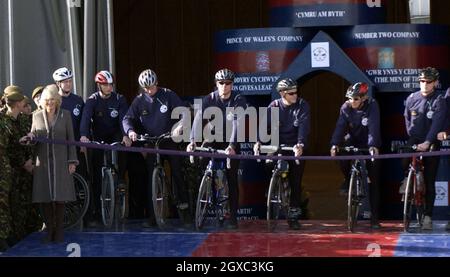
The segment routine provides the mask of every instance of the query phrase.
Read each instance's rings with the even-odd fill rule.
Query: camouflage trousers
[[[20,240],[27,236],[29,234],[39,230],[42,226],[42,220],[39,215],[37,205],[32,204],[32,175],[29,173],[22,170],[16,171],[18,174],[14,175],[13,185],[10,192],[10,207],[12,223],[12,233],[15,239]]]
[[[9,236],[12,229],[12,224],[10,208],[10,203],[9,199],[11,183],[6,180],[8,179],[4,178],[0,178],[0,234],[0,239],[5,239]]]

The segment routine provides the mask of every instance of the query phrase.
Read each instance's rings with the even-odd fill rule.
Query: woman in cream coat
[[[47,228],[48,234],[44,241],[47,242],[53,241],[60,242],[64,241],[63,227],[64,215],[64,203],[68,201],[75,201],[75,194],[73,180],[71,174],[75,172],[76,166],[78,163],[75,146],[59,144],[51,144],[38,142],[36,146],[36,154],[34,162],[33,181],[33,191],[32,198],[33,202],[42,204],[47,222]],[[42,110],[36,111],[33,115],[32,126],[30,136],[36,138],[43,138],[68,141],[74,141],[74,137],[70,112],[60,108],[61,102],[61,97],[58,93],[58,88],[54,85],[48,85],[43,91],[40,101]]]

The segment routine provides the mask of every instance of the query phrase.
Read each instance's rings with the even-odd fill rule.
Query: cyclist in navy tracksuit
[[[239,142],[237,141],[239,124],[240,120],[236,119],[237,115],[227,109],[231,109],[240,107],[244,109],[248,107],[247,106],[245,98],[235,91],[232,90],[234,78],[234,73],[228,69],[222,69],[215,73],[215,82],[217,89],[206,96],[202,98],[201,112],[199,111],[195,116],[190,136],[191,143],[187,147],[187,152],[195,150],[196,143],[199,136],[195,130],[203,130],[202,114],[207,108],[214,107],[220,109],[222,118],[221,126],[211,126],[210,123],[214,122],[212,117],[207,126],[214,127],[214,133],[220,135],[220,141],[213,139],[203,138],[205,147],[212,147],[216,149],[225,149],[230,156],[240,152]],[[239,203],[238,172],[240,160],[235,159],[231,159],[231,168],[226,170],[226,175],[229,186],[230,208],[230,219],[227,228],[234,229],[238,228],[237,217],[237,211]],[[232,126],[232,130],[227,138],[227,125]],[[208,159],[204,159],[203,162],[205,168]]]
[[[354,146],[360,148],[368,148],[373,155],[378,155],[381,144],[380,127],[380,116],[379,107],[376,101],[368,97],[368,84],[359,82],[347,88],[346,97],[349,98],[341,107],[337,123],[331,141],[332,146],[330,152],[332,156],[336,156],[339,146]],[[366,161],[367,168],[370,181],[369,186],[371,217],[371,227],[375,229],[380,228],[379,221],[379,160]],[[340,166],[345,178],[343,190],[348,190],[350,174],[350,160],[340,161]]]
[[[446,101],[447,114],[445,118],[446,118],[447,126],[446,124],[445,130],[439,133],[438,134],[437,138],[442,141],[442,140],[446,140],[450,138],[450,88],[448,88],[446,92],[444,97]]]
[[[182,124],[174,128],[172,127],[178,122],[170,117],[173,109],[184,106],[177,94],[169,89],[157,86],[157,77],[154,71],[147,69],[141,73],[138,80],[140,85],[144,92],[137,96],[132,103],[126,115],[123,120],[123,127],[125,132],[132,141],[136,141],[140,131],[151,136],[158,136],[172,131],[172,135],[181,135],[183,127]],[[162,158],[168,159],[170,164],[172,177],[176,189],[177,207],[180,212],[181,219],[186,224],[191,224],[190,220],[187,192],[187,183],[183,181],[183,177],[181,173],[182,157],[178,156],[162,156]],[[152,173],[154,168],[155,158],[155,154],[149,154],[146,159],[149,179],[148,196],[149,222],[144,222],[144,227],[148,227],[155,226],[156,223],[153,210],[152,197]],[[171,140],[166,140],[161,143],[160,148],[166,149],[179,150],[178,144]]]
[[[439,133],[438,132],[437,139],[441,141],[450,139],[450,88],[448,88],[445,95],[447,111],[446,119],[447,123],[447,125],[445,129],[446,130]],[[449,221],[446,226],[446,230],[449,231],[450,231],[450,221]]]
[[[289,78],[278,81],[276,88],[281,97],[270,103],[268,109],[268,124],[271,125],[271,116],[273,109],[277,108],[279,115],[279,126],[270,126],[272,131],[275,129],[279,129],[279,140],[280,144],[284,144],[290,146],[294,146],[294,154],[297,158],[302,155],[306,146],[310,128],[310,106],[306,101],[298,96],[297,82]],[[301,214],[300,206],[301,198],[301,185],[305,161],[300,159],[298,164],[294,161],[288,161],[289,165],[289,184],[291,189],[290,200],[290,205],[288,213],[288,224],[290,229],[296,230],[300,229],[300,224],[298,220]],[[259,153],[260,142],[256,142],[254,148],[254,152]]]
[[[62,101],[61,104],[61,108],[69,111],[72,117],[72,122],[75,142],[80,139],[80,126],[84,105],[83,98],[76,94],[72,93],[73,85],[73,72],[65,67],[56,69],[53,74],[53,78],[59,90],[58,92],[61,96]],[[83,176],[88,181],[87,165],[86,160],[86,147],[76,147],[78,162],[79,160],[79,164],[76,168],[76,172]]]
[[[79,96],[72,93],[73,83],[73,76],[72,71],[64,67],[56,70],[53,74],[53,78],[55,82],[59,89],[59,93],[62,97],[61,108],[67,110],[71,113],[74,131],[75,140],[79,141],[80,135],[80,126],[84,103],[83,99]]]
[[[435,68],[427,67],[419,72],[420,91],[413,93],[406,99],[404,115],[406,128],[409,137],[407,145],[417,145],[417,151],[428,151],[433,144],[435,150],[439,150],[439,144],[437,140],[437,134],[445,130],[447,108],[443,93],[434,89],[439,79],[439,73]],[[434,157],[427,157],[423,159],[425,186],[426,184],[425,208],[422,229],[427,230],[432,230],[432,215],[435,198],[435,184],[436,176],[439,164],[439,156]],[[403,163],[403,169],[407,171],[409,160],[405,159]],[[404,193],[405,180],[399,190]]]
[[[82,116],[80,132],[81,136],[79,141],[88,143],[91,139],[99,142],[112,143],[118,141],[122,142],[126,146],[130,146],[131,142],[122,129],[122,120],[128,109],[125,97],[113,91],[113,86],[114,82],[113,75],[107,71],[99,71],[95,77],[95,82],[97,83],[98,91],[94,93],[87,99]],[[100,200],[102,177],[101,168],[103,164],[104,151],[100,150],[93,150],[93,166],[91,171],[93,180],[93,206],[90,210],[92,216],[97,217],[100,213]],[[119,185],[125,185],[124,177],[125,173],[126,153],[118,152]]]

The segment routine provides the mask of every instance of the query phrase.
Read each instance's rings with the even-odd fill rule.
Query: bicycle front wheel
[[[354,232],[354,229],[356,225],[359,211],[359,201],[357,193],[357,180],[358,176],[357,176],[356,172],[352,172],[349,185],[348,197],[347,206],[348,212],[347,216],[347,220],[348,228],[350,232]]]
[[[408,174],[406,187],[404,197],[403,219],[404,231],[409,233],[409,229],[412,216],[412,210],[414,203],[414,191],[413,191],[415,180],[414,172],[411,169]]]
[[[164,227],[165,221],[165,217],[166,207],[165,209],[166,196],[165,173],[163,168],[158,166],[153,170],[152,181],[152,196],[153,206],[156,222],[159,228]]]
[[[101,202],[101,206],[102,220],[104,225],[108,228],[112,226],[114,219],[114,215],[115,201],[114,192],[115,188],[114,183],[114,179],[112,174],[111,169],[104,169],[103,172],[102,183]]]
[[[80,224],[83,218],[87,211],[89,205],[90,197],[89,188],[87,183],[83,177],[77,173],[72,173],[73,180],[76,200],[72,202],[65,202],[64,219],[64,229],[70,229]],[[43,218],[44,222],[46,222],[43,211],[40,211]]]
[[[281,187],[282,185],[282,179],[280,175],[276,174],[271,178],[268,193],[266,207],[267,205],[266,218],[268,222],[269,227],[277,222],[275,221],[278,220],[282,212],[283,207],[283,203],[282,201],[283,197],[282,195],[283,191]]]
[[[212,205],[212,189],[211,187],[213,183],[210,174],[206,173],[203,177],[200,185],[199,190],[196,206],[195,219],[195,225],[197,230],[200,230],[203,226],[206,215],[207,212]]]

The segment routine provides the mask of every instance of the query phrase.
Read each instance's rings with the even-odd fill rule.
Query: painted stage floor
[[[163,230],[141,228],[141,221],[131,221],[110,230],[98,229],[85,229],[81,231],[66,231],[64,243],[42,244],[41,239],[45,234],[40,232],[33,233],[1,255],[5,257],[64,257],[71,256],[94,257],[366,257],[370,256],[393,257],[450,257],[450,232],[445,231],[445,221],[434,221],[433,231],[413,230],[409,233],[404,233],[401,224],[397,222],[382,222],[382,228],[378,230],[371,230],[367,222],[359,222],[355,233],[348,233],[345,222],[339,221],[303,221],[301,230],[295,231],[289,230],[285,221],[281,221],[273,228],[268,227],[265,220],[239,222],[239,230],[229,230],[225,228],[209,227],[199,232],[189,228],[176,228],[176,224]]]

